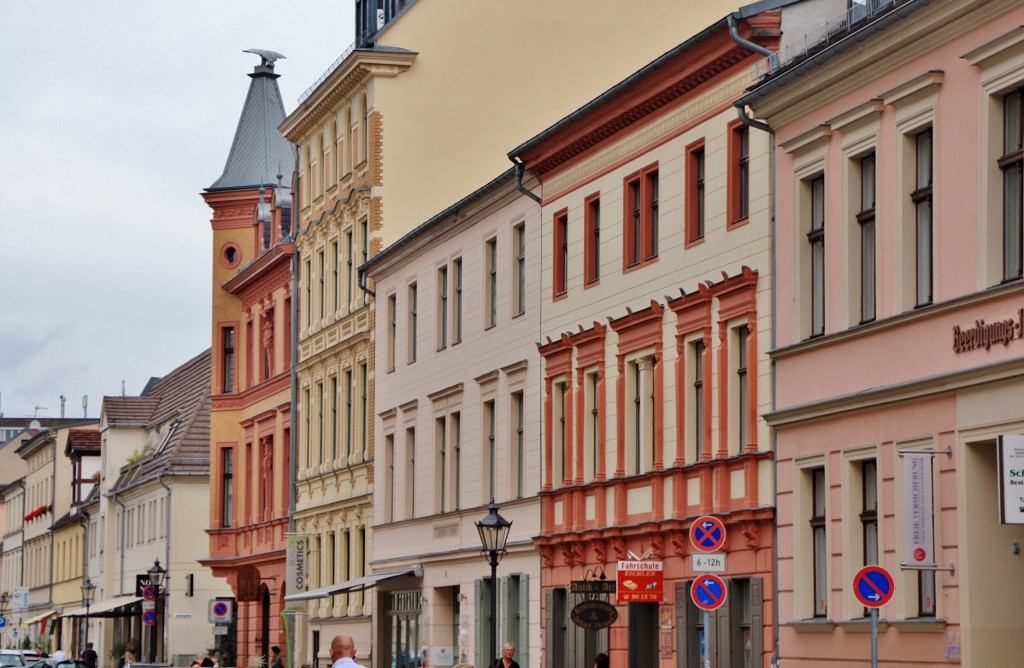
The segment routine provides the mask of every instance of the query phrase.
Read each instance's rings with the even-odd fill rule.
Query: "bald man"
[[[356,650],[353,639],[349,634],[339,634],[333,638],[330,648],[330,657],[332,661],[332,668],[354,667],[361,668],[354,660],[356,656]]]

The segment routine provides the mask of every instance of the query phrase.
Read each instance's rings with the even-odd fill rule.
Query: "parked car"
[[[26,666],[26,661],[21,652],[17,650],[0,650],[0,667],[22,667]]]
[[[86,664],[80,660],[76,659],[59,659],[48,658],[41,659],[34,663],[30,664],[29,668],[87,668]]]

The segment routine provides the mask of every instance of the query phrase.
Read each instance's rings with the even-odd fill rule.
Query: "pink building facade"
[[[879,665],[1014,666],[1024,658],[1024,580],[1021,576],[1024,525],[1001,522],[997,446],[1002,436],[1024,434],[1024,286],[1021,269],[1021,138],[1024,71],[1024,9],[1019,2],[943,0],[858,4],[832,29],[830,41],[801,54],[782,54],[772,73],[740,102],[771,129],[776,148],[774,408],[766,416],[775,433],[777,461],[779,652],[784,666],[870,665],[869,621],[853,590],[854,575],[866,564],[879,564],[894,576],[894,598],[880,610]]]

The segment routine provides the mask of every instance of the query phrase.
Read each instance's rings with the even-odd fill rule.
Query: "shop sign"
[[[575,624],[584,629],[595,630],[611,627],[617,619],[617,611],[613,605],[604,600],[587,600],[576,605],[570,612],[570,617]]]
[[[617,561],[617,567],[616,580],[617,598],[619,602],[649,602],[660,603],[664,597],[664,566],[662,561]]]
[[[1024,338],[1024,308],[1018,310],[1015,318],[1007,318],[994,322],[987,322],[983,319],[976,320],[973,325],[962,328],[958,325],[953,327],[953,351],[957,353],[980,349],[989,350],[992,346],[1001,345],[1005,346],[1015,339]]]
[[[286,584],[288,593],[293,594],[307,591],[308,587],[307,559],[308,541],[308,534],[288,533],[286,537]],[[305,601],[287,601],[285,607],[286,611],[306,611]]]
[[[904,544],[903,563],[908,566],[935,566],[934,543],[934,504],[932,487],[933,453],[919,453],[906,450],[901,452],[903,470],[902,475],[904,508]]]
[[[616,582],[609,580],[584,580],[580,581],[570,581],[570,593],[591,595],[594,594],[614,594],[616,590]]]
[[[998,450],[998,464],[1000,500],[1000,522],[1006,524],[1024,524],[1024,435],[1003,435],[999,437]]]
[[[239,602],[254,602],[261,600],[260,591],[260,587],[261,581],[259,569],[251,565],[245,565],[239,568],[237,576],[237,593],[236,600]]]

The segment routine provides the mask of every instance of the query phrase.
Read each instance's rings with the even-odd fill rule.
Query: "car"
[[[30,664],[29,668],[87,668],[86,664],[80,660],[76,659],[59,659],[47,658],[38,660],[34,663]]]
[[[26,661],[21,652],[17,650],[0,650],[0,667],[22,667],[26,666]]]

